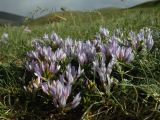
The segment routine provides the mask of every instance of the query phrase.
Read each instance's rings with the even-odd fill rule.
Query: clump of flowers
[[[34,50],[27,53],[28,59],[27,57],[26,67],[28,71],[33,72],[34,76],[33,80],[29,82],[28,86],[23,87],[29,91],[38,90],[42,90],[46,94],[52,97],[55,107],[60,108],[67,108],[72,109],[76,107],[80,104],[81,98],[81,91],[79,90],[76,95],[72,100],[68,99],[73,95],[75,95],[75,92],[72,86],[76,86],[81,78],[84,82],[87,77],[94,78],[95,76],[99,80],[105,94],[109,94],[111,90],[112,85],[114,82],[112,74],[111,74],[117,62],[122,62],[126,64],[130,64],[134,59],[134,55],[139,53],[138,52],[143,49],[150,50],[153,46],[152,31],[148,28],[141,29],[139,33],[136,33],[132,31],[128,34],[127,39],[124,40],[120,37],[124,37],[123,33],[118,30],[112,35],[108,29],[101,27],[99,31],[96,35],[95,40],[89,40],[85,41],[73,40],[70,38],[63,39],[56,34],[57,33],[52,33],[50,37],[46,32],[41,40],[34,41],[33,44],[35,48]]]
[[[144,28],[140,30],[139,33],[136,34],[135,32],[131,31],[129,34],[129,38],[131,41],[130,40],[133,49],[138,50],[146,49],[151,50],[152,46],[153,48],[154,42],[152,36],[152,32],[150,28]]]
[[[57,107],[61,107],[62,108],[66,107],[70,109],[75,108],[79,104],[81,99],[80,95],[80,91],[73,100],[72,102],[67,104],[67,100],[71,93],[72,85],[75,81],[74,82],[76,75],[76,71],[74,71],[74,69],[69,65],[68,64],[67,69],[65,72],[65,75],[61,75],[60,79],[58,80],[54,80],[46,82],[43,82],[42,86],[41,84],[41,87],[44,93],[46,93],[48,95],[52,96],[54,105]],[[73,72],[75,73],[72,73]]]

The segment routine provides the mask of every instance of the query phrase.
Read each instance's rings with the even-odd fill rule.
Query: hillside
[[[160,7],[160,0],[155,0],[147,2],[131,7],[132,8],[142,8],[155,7]]]
[[[90,21],[94,20],[97,21],[104,16],[103,14],[105,14],[105,17],[110,18],[114,17],[113,14],[114,13],[116,13],[122,11],[121,9],[115,8],[102,8],[104,9],[99,9],[91,11],[81,12],[83,11],[62,11],[48,14],[39,18],[32,20],[25,24],[32,26],[33,25],[41,25],[48,24],[56,22],[68,22],[66,23],[71,24],[75,23],[75,21],[79,21],[79,23],[87,23],[89,19]]]
[[[73,21],[79,21],[85,23],[86,21],[91,20],[98,20],[100,18],[107,21],[110,19],[117,17],[124,17],[125,13],[126,15],[126,10],[129,13],[135,12],[139,12],[140,9],[146,13],[148,10],[147,9],[149,8],[155,8],[159,9],[160,5],[160,1],[150,1],[125,9],[115,8],[103,8],[91,11],[86,12],[76,11],[64,11],[52,13],[49,14],[33,20],[27,22],[26,24],[31,26],[34,25],[40,25],[49,24],[55,22],[68,22],[72,24],[75,22]],[[137,10],[133,11],[135,10],[131,10],[135,8]],[[119,13],[121,14],[116,14]],[[81,18],[81,21],[80,20]]]
[[[23,22],[24,18],[25,17],[21,16],[9,13],[0,11],[0,23],[1,25],[6,24],[19,24]]]

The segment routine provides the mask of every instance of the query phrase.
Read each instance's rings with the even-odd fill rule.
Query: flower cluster
[[[33,71],[36,76],[41,78],[43,77],[49,79],[47,78],[52,78],[54,74],[56,74],[60,68],[60,66],[59,64],[58,66],[57,59],[60,59],[61,61],[62,56],[60,52],[57,52],[60,50],[53,52],[52,53],[52,48],[50,46],[46,47],[47,46],[42,46],[38,45],[35,51],[32,51],[28,53],[27,54],[30,59],[29,62],[28,60],[26,66],[29,71]]]
[[[80,92],[78,93],[71,103],[67,105],[67,100],[69,96],[71,93],[72,85],[70,84],[65,84],[63,79],[65,78],[61,78],[61,80],[58,80],[54,81],[54,80],[51,82],[46,82],[41,85],[43,92],[53,97],[53,102],[56,107],[60,107],[62,108],[66,107],[66,106],[70,108],[74,108],[77,107],[80,102],[81,98],[80,96]]]
[[[151,50],[151,49],[153,46],[154,42],[152,37],[152,33],[151,29],[147,28],[144,28],[140,30],[139,33],[136,34],[136,33],[132,31],[129,33],[129,37],[131,40],[132,47],[136,50],[146,49]]]
[[[85,80],[86,77],[91,76],[96,76],[99,80],[105,91],[105,93],[109,93],[111,89],[111,86],[113,82],[111,74],[115,64],[118,62],[116,61],[127,63],[125,64],[131,63],[134,59],[134,55],[140,48],[150,50],[153,46],[152,31],[148,28],[141,29],[139,33],[136,34],[135,32],[131,31],[127,37],[127,41],[122,39],[121,37],[124,37],[122,32],[118,29],[112,36],[108,29],[101,27],[94,40],[90,40],[84,41],[73,40],[70,38],[63,39],[56,34],[57,33],[52,33],[50,37],[46,32],[43,37],[43,43],[42,40],[37,40],[33,42],[35,50],[27,53],[28,58],[26,64],[26,68],[33,73],[34,73],[35,77],[29,84],[25,89],[31,91],[34,89],[41,89],[45,93],[53,98],[53,102],[56,107],[64,108],[69,107],[70,109],[75,108],[79,104],[81,99],[80,92],[74,97],[73,101],[69,102],[69,96],[73,95],[72,87],[77,83],[80,77]],[[90,72],[88,76],[86,75],[85,71]],[[50,44],[45,44],[46,41],[49,41]],[[85,74],[85,78],[83,77],[83,73]]]

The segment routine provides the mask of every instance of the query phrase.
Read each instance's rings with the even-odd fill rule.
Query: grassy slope
[[[76,11],[70,12],[60,12],[52,13],[47,15],[33,20],[27,23],[29,25],[41,25],[48,24],[56,22],[66,21],[71,22],[75,21],[77,22],[84,23],[86,21],[91,20],[91,23],[93,18],[94,20],[94,21],[98,19],[110,20],[116,16],[117,17],[124,17],[125,12],[121,12],[124,10],[120,10],[115,8],[103,8],[105,9],[100,9],[95,11],[90,14],[90,12],[79,12],[81,11],[74,12]],[[137,10],[132,10],[138,12],[139,10],[138,9],[145,8],[149,10],[160,6],[160,1],[154,0],[156,1],[151,1],[134,6],[127,9],[135,9]],[[127,12],[131,12],[133,11],[131,10]],[[78,21],[81,20],[83,21]],[[115,11],[115,15],[114,13]],[[121,14],[118,14],[119,13]]]
[[[125,10],[109,9],[103,9],[91,12],[62,12],[56,13],[43,18],[41,18],[28,24],[33,32],[29,33],[23,32],[24,26],[18,27],[12,27],[8,26],[0,28],[0,36],[4,32],[9,33],[9,40],[7,44],[0,43],[0,92],[1,90],[0,97],[0,118],[11,118],[15,115],[19,117],[24,116],[22,117],[28,116],[33,117],[37,119],[46,114],[38,113],[41,111],[29,111],[27,100],[23,103],[21,103],[23,100],[23,95],[26,95],[23,91],[22,85],[20,85],[24,83],[25,72],[23,64],[25,60],[25,56],[27,51],[31,49],[31,40],[38,37],[42,37],[44,33],[50,33],[53,31],[57,32],[60,36],[65,37],[69,36],[72,38],[85,40],[88,39],[93,38],[95,34],[98,30],[100,25],[105,26],[111,30],[117,28],[121,28],[127,31],[132,29],[136,31],[143,27],[149,27],[154,30],[154,36],[155,44],[153,53],[149,57],[150,62],[148,63],[143,62],[142,67],[146,68],[146,74],[150,74],[150,71],[151,70],[154,70],[155,65],[157,70],[158,71],[154,71],[154,76],[152,83],[154,87],[151,89],[151,93],[154,92],[160,95],[160,91],[156,85],[159,85],[160,63],[160,52],[155,50],[155,48],[160,49],[160,41],[159,43],[160,37],[160,8],[156,7],[142,8],[137,8],[129,9]],[[54,22],[48,24],[48,19],[54,19],[55,15],[61,16],[67,19],[66,21]],[[149,68],[144,65],[149,65],[150,70],[147,69]],[[148,84],[151,82],[147,80]],[[34,105],[37,102],[33,102]]]
[[[133,7],[131,8],[141,8],[154,7],[160,7],[160,1],[158,0],[152,0],[154,1],[150,1],[145,3],[143,3]]]
[[[5,12],[0,12],[0,24],[3,24],[1,25],[6,24],[20,24],[24,21],[24,17],[22,16],[17,15]]]

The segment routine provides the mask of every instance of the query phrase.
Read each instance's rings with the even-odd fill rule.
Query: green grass
[[[51,102],[41,104],[44,98],[40,96],[36,97],[33,95],[26,93],[23,88],[25,81],[30,80],[31,76],[27,72],[24,65],[26,58],[26,52],[32,49],[31,42],[34,38],[42,38],[44,33],[51,33],[54,31],[64,38],[69,36],[74,39],[85,40],[89,39],[93,39],[100,26],[106,27],[111,31],[116,28],[120,28],[127,32],[131,30],[138,31],[143,27],[148,27],[152,29],[155,43],[154,47],[150,54],[146,56],[142,59],[137,59],[134,64],[138,69],[139,73],[134,73],[133,69],[134,76],[131,77],[130,83],[123,82],[119,84],[119,89],[126,87],[129,90],[127,95],[132,94],[143,89],[143,91],[138,93],[144,94],[147,93],[146,100],[149,99],[150,103],[145,103],[150,105],[151,111],[154,107],[158,107],[159,103],[155,102],[156,100],[160,102],[160,81],[159,77],[160,73],[160,51],[159,53],[160,45],[160,8],[154,7],[143,8],[137,7],[139,8],[125,9],[102,9],[89,12],[60,12],[56,13],[25,23],[32,31],[31,33],[27,33],[23,31],[25,27],[23,26],[8,26],[0,27],[0,37],[3,32],[7,32],[9,35],[9,39],[6,44],[0,43],[0,119],[49,119],[49,115],[54,117],[58,119],[63,119],[67,116],[67,119],[76,119],[75,117],[76,115],[81,116],[83,112],[77,109],[68,113],[68,115],[60,114],[52,114],[57,112],[51,112],[51,107],[47,105]],[[122,118],[122,116],[127,116],[127,113],[121,111],[121,107],[118,107],[110,113],[109,114],[112,119],[116,119],[116,115]],[[148,113],[141,111],[139,107],[136,115],[130,117],[136,118],[135,116],[140,116],[139,111],[145,116],[146,119],[151,119]],[[126,104],[122,101],[128,98],[125,95],[120,98],[114,98],[118,100],[118,102],[114,104],[119,105],[117,103]],[[62,20],[57,20],[56,16],[60,16],[66,19],[66,21]],[[136,100],[134,104],[136,107],[137,103],[141,108],[141,105]],[[160,116],[156,116],[160,111],[155,111],[157,114],[153,117],[158,118]],[[109,119],[104,116],[100,116],[101,119]],[[117,95],[119,91],[115,91],[114,95]],[[137,91],[135,91],[131,88],[137,88]],[[128,106],[131,101],[128,100]],[[74,115],[77,111],[79,114]],[[118,114],[116,110],[120,111]],[[143,119],[138,117],[136,119]],[[112,104],[112,100],[111,102],[108,104]],[[128,108],[128,112],[129,110],[132,108]]]

